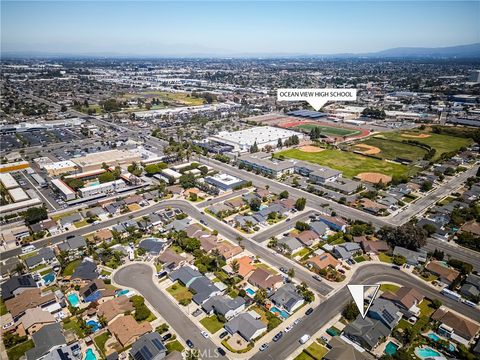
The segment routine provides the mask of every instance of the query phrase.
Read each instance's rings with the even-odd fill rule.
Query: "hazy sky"
[[[480,42],[480,2],[440,1],[413,2],[401,1],[339,1],[331,2],[323,1],[309,2],[287,1],[240,2],[130,1],[62,1],[58,2],[38,1],[5,1],[1,0],[1,33],[2,51],[63,53],[78,54],[161,55],[182,55],[205,54],[219,55],[238,54],[285,54],[289,53],[322,54],[349,52],[359,53],[406,46],[433,47],[460,45]]]

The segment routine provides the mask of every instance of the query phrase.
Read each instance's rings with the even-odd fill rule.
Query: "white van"
[[[24,247],[22,247],[22,254],[30,253],[31,252],[35,250],[36,249],[34,245],[28,245]]]
[[[300,341],[301,344],[305,344],[310,338],[310,335],[306,334],[302,336],[299,341]]]

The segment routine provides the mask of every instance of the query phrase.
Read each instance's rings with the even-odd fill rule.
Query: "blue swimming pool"
[[[92,349],[90,348],[88,348],[84,360],[96,360],[97,358]]]
[[[101,324],[99,322],[92,319],[86,322],[87,325],[92,327],[93,332],[95,332],[102,328]]]
[[[122,289],[124,290],[121,290],[117,292],[117,296],[121,296],[126,294],[131,290],[126,289]]]
[[[256,292],[252,289],[250,288],[248,288],[245,290],[248,295],[253,296],[254,296]]]
[[[432,332],[427,335],[427,336],[434,341],[437,342],[442,339],[435,333]],[[448,350],[451,352],[455,351],[455,346],[451,343],[449,343],[448,346]]]
[[[52,271],[52,273],[50,273],[42,277],[44,281],[45,285],[49,285],[51,283],[55,280],[55,275]]]
[[[67,298],[72,307],[79,307],[80,303],[80,301],[77,294],[73,293],[72,293],[68,295]]]
[[[276,315],[279,314],[282,318],[286,319],[290,316],[286,311],[282,310],[279,309],[274,306],[273,305],[270,309],[270,311]]]
[[[422,359],[425,359],[431,357],[441,357],[441,354],[431,348],[427,347],[423,348],[416,348],[415,350],[415,354]]]
[[[390,341],[386,346],[384,351],[385,353],[386,354],[391,356],[395,355],[399,347],[394,343]]]

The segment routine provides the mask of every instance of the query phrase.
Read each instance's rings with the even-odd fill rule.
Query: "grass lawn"
[[[97,347],[102,354],[103,355],[105,356],[105,344],[108,340],[110,338],[110,334],[107,331],[102,334],[94,338],[94,341]]]
[[[74,272],[77,267],[81,264],[81,260],[79,259],[71,262],[66,266],[62,273],[63,276],[71,276]]]
[[[380,290],[384,292],[389,291],[393,293],[395,293],[400,287],[396,285],[390,284],[381,284],[380,286]]]
[[[330,126],[325,126],[313,124],[304,124],[293,127],[296,129],[305,130],[309,132],[314,128],[319,128],[321,132],[321,134],[325,135],[334,136],[349,136],[361,134],[361,131],[353,129],[349,129]]]
[[[407,321],[408,320],[402,319],[401,319],[397,325],[396,328],[399,329],[404,329],[412,327],[412,324]]]
[[[86,219],[84,219],[80,221],[74,223],[74,226],[77,228],[79,228],[89,225]]]
[[[79,338],[83,338],[86,336],[84,332],[80,327],[75,317],[72,317],[65,320],[64,319],[63,326],[65,330],[73,330]]]
[[[21,259],[24,260],[31,257],[38,255],[38,251],[32,251],[34,252],[30,252],[26,254],[20,256]]]
[[[279,274],[277,273],[279,272],[269,266],[263,263],[258,263],[254,265],[258,268],[259,268],[267,270],[275,274]]]
[[[0,316],[2,316],[8,313],[8,311],[6,307],[5,303],[3,299],[0,299]]]
[[[211,315],[213,316],[203,318],[200,322],[211,334],[214,334],[222,328],[224,324],[220,321],[218,319],[217,315]]]
[[[31,273],[38,271],[47,267],[48,266],[50,265],[47,264],[41,264],[37,266],[30,270]]]
[[[378,256],[380,261],[388,263],[393,263],[393,261],[392,257],[383,253],[380,253]]]
[[[311,345],[304,350],[306,353],[315,359],[322,359],[328,351],[329,350],[325,347],[321,345],[314,341]]]
[[[72,210],[74,211],[67,212],[60,214],[51,216],[52,220],[57,221],[62,218],[76,213],[78,212],[76,210]]]
[[[167,293],[168,292],[179,302],[184,299],[188,299],[191,300],[193,296],[193,294],[184,286],[179,283],[175,283],[167,289]]]
[[[322,165],[342,171],[343,176],[351,178],[362,172],[375,172],[398,177],[405,177],[413,174],[417,171],[414,167],[410,167],[396,163],[389,162],[382,160],[371,158],[350,152],[337,150],[327,150],[317,153],[309,153],[296,149],[290,149],[274,154],[277,158],[282,155],[286,158],[292,158]]]
[[[48,269],[43,270],[39,273],[42,277],[43,276],[52,272],[52,269],[49,267]]]
[[[355,262],[359,263],[362,262],[366,261],[366,258],[363,256],[358,256],[354,258]]]
[[[255,305],[251,307],[250,310],[252,310],[258,313],[261,317],[261,319],[260,320],[266,324],[268,323],[268,319],[266,313],[266,311],[262,308],[257,305]]]
[[[304,349],[299,355],[294,358],[294,360],[318,360],[312,357],[313,356],[308,355],[308,354]]]
[[[408,140],[413,140],[430,146],[436,150],[436,153],[433,160],[440,158],[441,154],[456,151],[462,147],[468,146],[472,143],[472,139],[439,134],[429,133],[428,130],[419,130],[415,131],[399,131],[382,133],[381,135],[377,135],[376,137],[382,137],[386,139],[390,139],[399,141]],[[401,135],[418,135],[423,133],[430,135],[430,137],[424,138],[420,138],[406,137]]]
[[[418,306],[420,309],[421,315],[426,316],[431,316],[435,310],[433,307],[431,307],[432,302],[426,299],[424,299]]]
[[[382,151],[374,156],[392,160],[393,160],[399,157],[409,160],[414,161],[422,159],[427,152],[427,150],[415,145],[398,142],[394,142],[374,136],[360,142],[361,143],[379,148]],[[363,151],[366,149],[356,148],[356,150]]]
[[[28,340],[13,347],[7,350],[7,355],[9,360],[17,360],[21,358],[25,353],[27,351],[35,347],[33,340]]]
[[[177,340],[175,340],[170,342],[165,345],[168,353],[172,352],[173,351],[177,351],[181,353],[184,349],[184,346]]]
[[[127,94],[123,97],[127,99],[138,98],[146,98],[144,99],[153,98],[157,98],[161,101],[173,102],[181,105],[192,106],[204,105],[204,99],[190,96],[190,94],[182,92],[175,93],[171,92],[152,90],[148,90],[143,92]]]
[[[308,254],[309,254],[310,250],[309,248],[304,248],[300,250],[294,254],[293,253],[293,257],[297,257],[298,256],[303,257]]]
[[[237,291],[234,289],[232,289],[228,294],[230,297],[235,298],[238,296],[238,291]]]

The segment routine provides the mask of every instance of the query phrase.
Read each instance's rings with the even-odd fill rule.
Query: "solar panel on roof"
[[[156,347],[159,351],[163,351],[164,350],[164,346],[163,345],[159,340],[160,339],[154,338],[152,341],[152,342]]]

